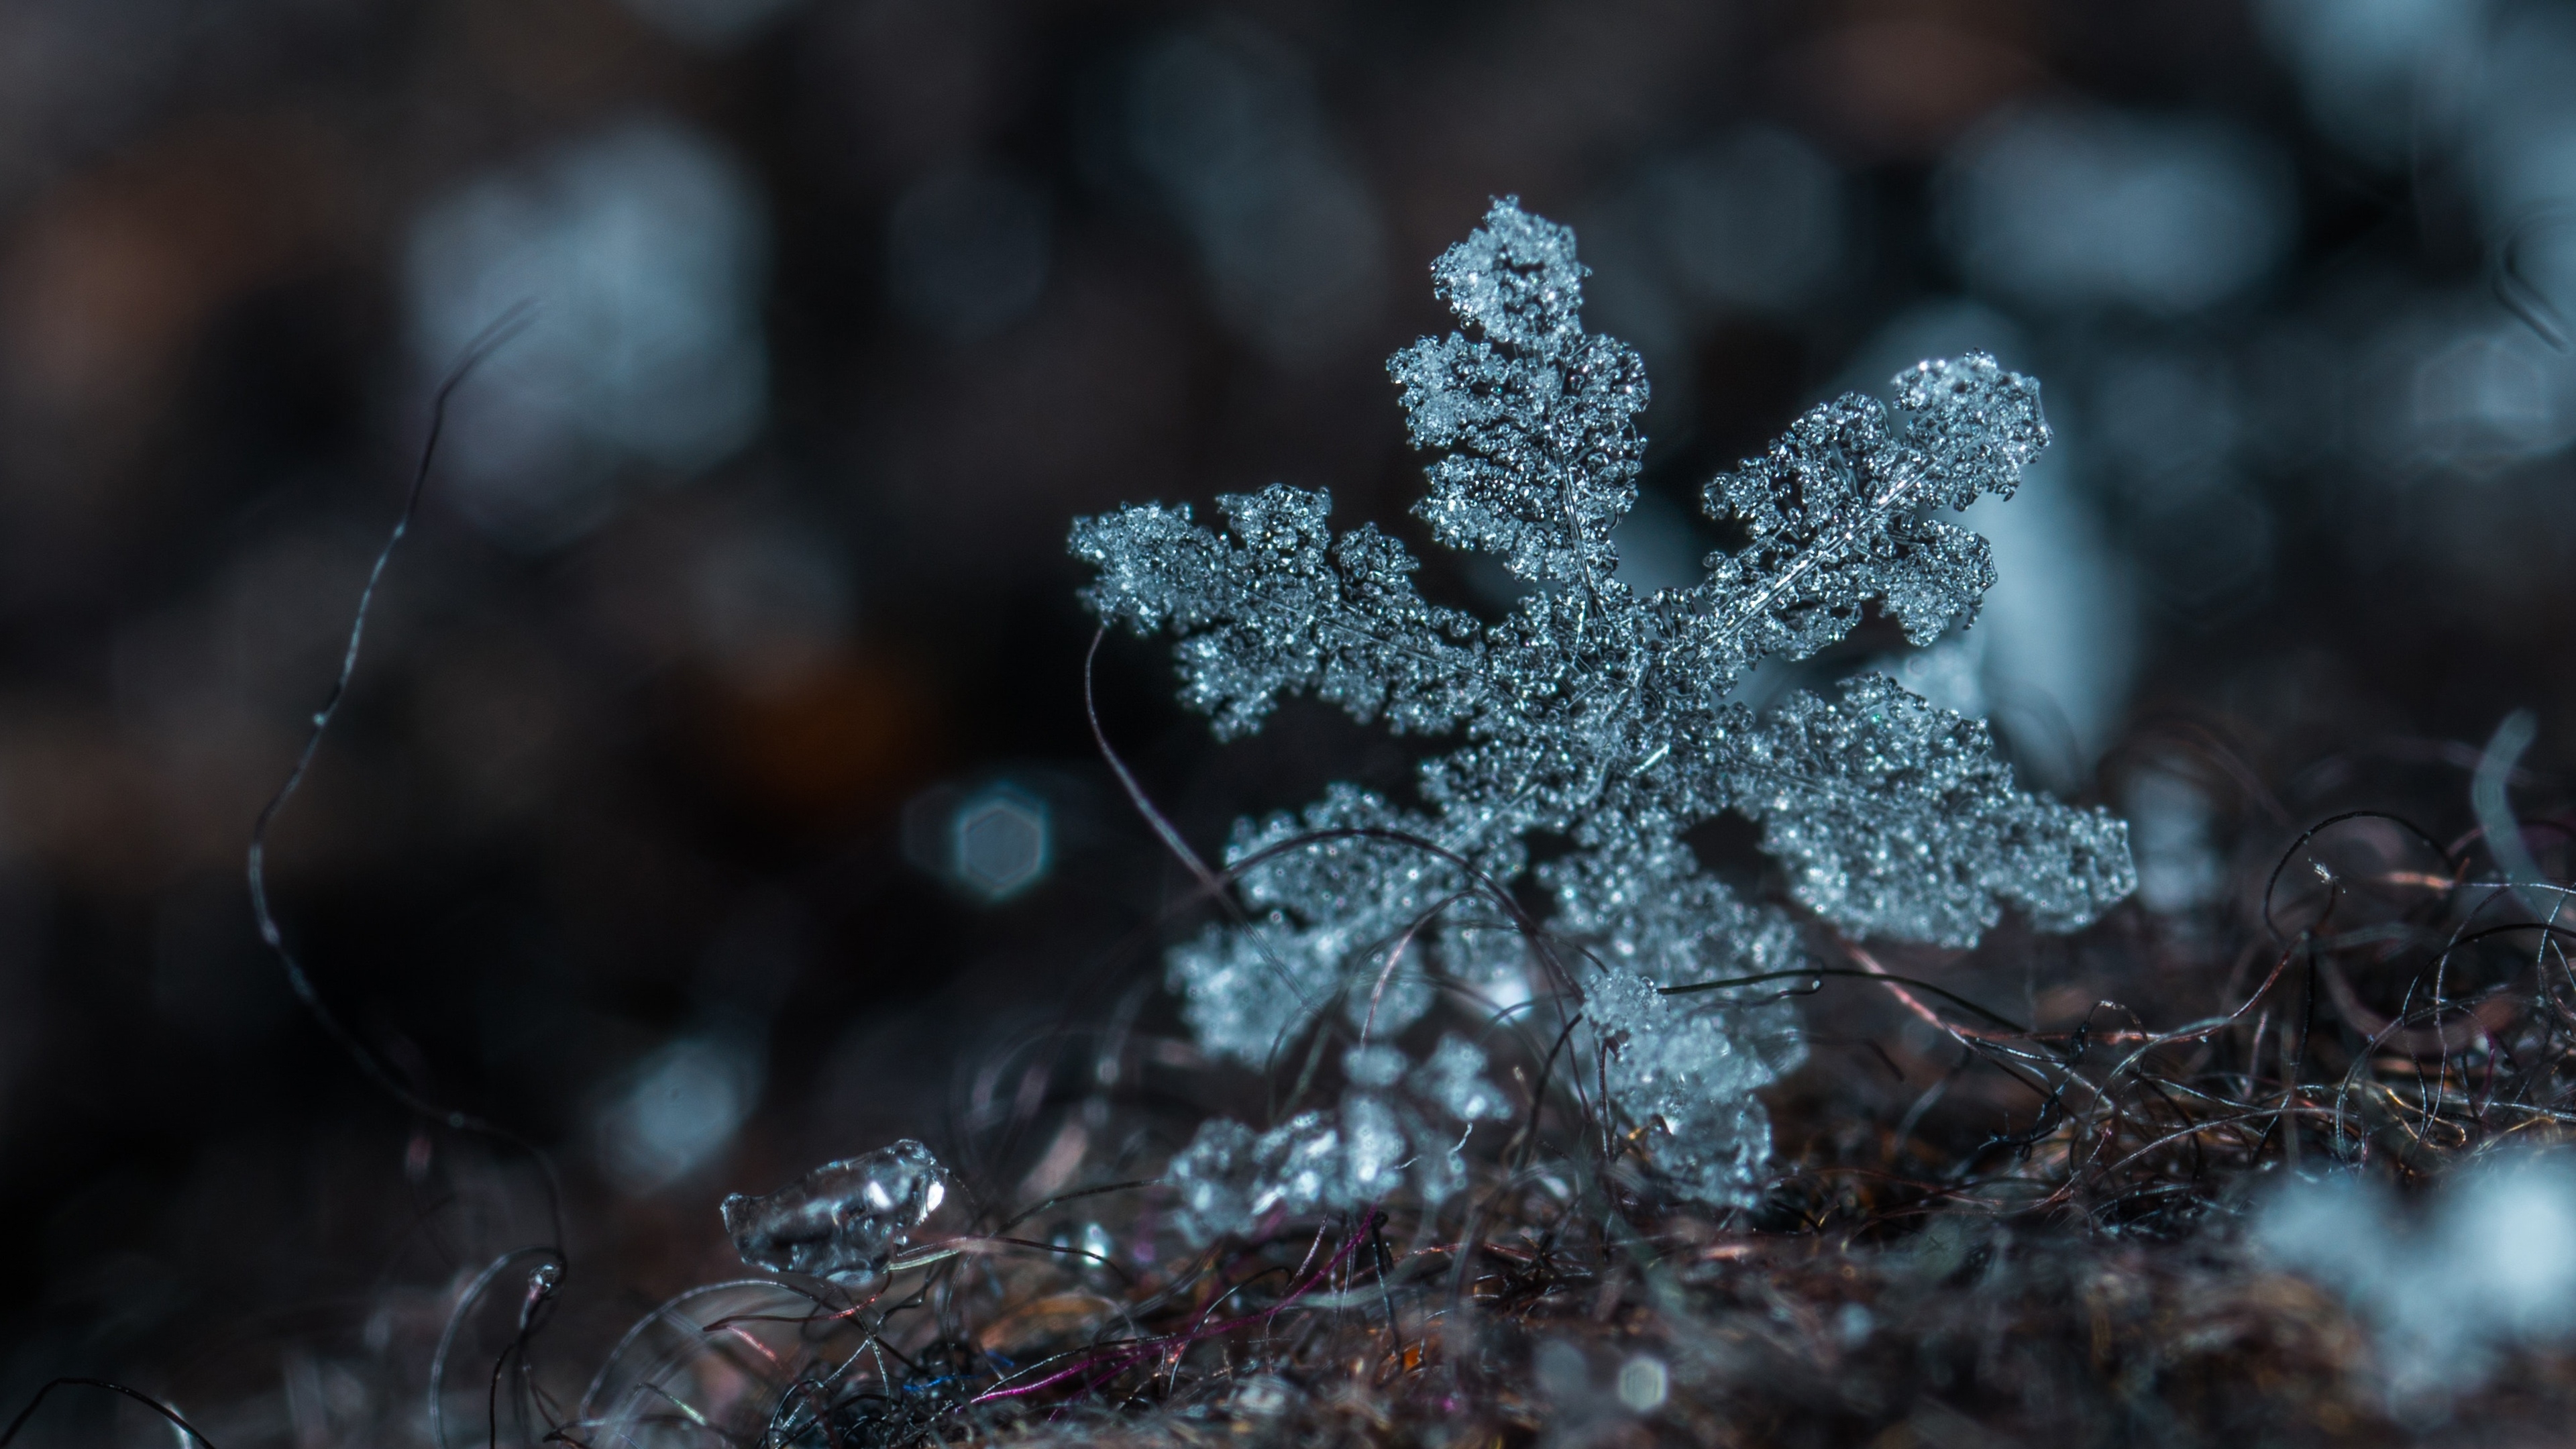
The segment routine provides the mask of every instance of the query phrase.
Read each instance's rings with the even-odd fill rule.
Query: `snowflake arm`
[[[1634,423],[1648,398],[1643,367],[1634,351],[1613,339],[1587,334],[1579,326],[1582,275],[1570,229],[1530,216],[1508,198],[1495,203],[1483,225],[1434,264],[1435,290],[1473,336],[1425,339],[1390,358],[1415,447],[1441,455],[1428,467],[1429,493],[1415,509],[1443,544],[1493,553],[1520,579],[1598,588],[1617,566],[1609,532],[1634,503],[1643,440]]]
[[[1447,911],[1472,897],[1468,875],[1447,857],[1413,843],[1430,837],[1432,823],[1396,810],[1373,793],[1338,784],[1303,812],[1238,822],[1225,854],[1246,905],[1262,913],[1246,928],[1210,931],[1172,956],[1170,979],[1203,1046],[1251,1065],[1263,1065],[1288,1038],[1339,1000],[1350,1023],[1384,1034],[1400,1031],[1427,1011],[1432,996],[1423,969],[1424,946],[1445,936],[1437,928]]]
[[[1794,897],[1847,933],[1970,947],[2010,903],[2042,929],[2060,931],[2084,927],[2136,888],[2125,823],[2103,810],[2074,808],[2014,788],[2011,767],[1995,756],[1988,725],[1939,709],[1878,674],[1845,681],[1834,700],[1801,691],[1755,733],[1733,767],[1734,808],[1766,824],[1761,848],[1790,867]]]
[[[1185,703],[1212,716],[1221,739],[1255,732],[1283,693],[1310,691],[1366,722],[1382,718],[1400,732],[1443,730],[1471,709],[1479,693],[1481,652],[1475,621],[1460,611],[1429,606],[1408,578],[1418,565],[1399,544],[1368,525],[1334,539],[1327,524],[1329,495],[1275,484],[1258,494],[1220,497],[1230,539],[1194,524],[1188,507],[1133,506],[1075,523],[1071,551],[1101,572],[1084,597],[1101,618],[1143,634],[1166,626],[1183,637],[1176,651]]]
[[[1713,480],[1704,492],[1709,515],[1742,526],[1752,541],[1737,553],[1712,555],[1710,581],[1671,603],[1687,664],[1723,692],[1749,664],[1768,657],[1803,658],[1840,639],[1860,622],[1863,606],[1875,600],[1896,617],[1912,641],[1926,644],[1954,621],[1970,618],[1994,577],[1990,548],[1978,534],[1926,514],[1936,508],[1960,509],[1984,494],[2009,497],[2023,468],[2049,441],[2035,383],[1975,352],[1959,359],[1922,363],[1897,378],[1896,417],[1875,400],[1855,393],[1816,407],[1795,421],[1766,453]]]

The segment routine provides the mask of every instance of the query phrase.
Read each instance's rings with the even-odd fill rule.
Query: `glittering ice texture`
[[[1752,1092],[1802,1055],[1793,1019],[1777,1011],[1695,1007],[1687,997],[1664,996],[1648,978],[1614,968],[1592,983],[1585,1002],[1585,1022],[1604,1051],[1603,1080],[1608,1093],[1632,1123],[1644,1132],[1647,1152],[1678,1190],[1705,1202],[1737,1201],[1762,1171],[1771,1149],[1768,1117]]]
[[[1873,675],[1758,716],[1728,694],[1754,663],[1806,657],[1846,636],[1874,606],[1920,644],[1971,618],[1994,573],[1986,541],[1934,513],[2005,495],[2048,438],[2035,384],[1980,354],[1919,364],[1896,379],[1894,408],[1855,394],[1810,409],[1768,451],[1708,485],[1705,508],[1750,541],[1710,557],[1705,581],[1641,598],[1618,579],[1610,532],[1634,502],[1647,383],[1632,350],[1580,329],[1581,277],[1571,232],[1504,202],[1432,268],[1436,287],[1466,331],[1419,342],[1390,359],[1415,445],[1433,455],[1419,515],[1442,544],[1487,553],[1537,588],[1492,624],[1420,599],[1405,549],[1367,524],[1335,536],[1326,494],[1281,485],[1219,500],[1225,532],[1199,526],[1187,508],[1132,507],[1076,523],[1072,550],[1099,571],[1085,598],[1106,622],[1176,635],[1182,697],[1229,737],[1259,728],[1281,695],[1304,691],[1400,733],[1450,735],[1457,745],[1420,765],[1418,808],[1342,785],[1300,814],[1239,822],[1227,849],[1251,917],[1176,948],[1170,976],[1205,1047],[1261,1066],[1331,1010],[1373,1039],[1399,1032],[1428,1009],[1437,982],[1499,1001],[1527,980],[1520,944],[1492,892],[1528,872],[1555,904],[1550,928],[1581,943],[1599,968],[1576,982],[1618,1113],[1645,1132],[1651,1163],[1676,1189],[1715,1204],[1745,1201],[1767,1155],[1768,1125],[1750,1093],[1799,1058],[1791,1008],[1659,994],[1655,988],[1796,968],[1804,959],[1790,912],[1746,899],[1700,869],[1683,832],[1726,811],[1757,822],[1799,905],[1849,934],[1968,946],[2011,905],[2047,929],[2081,927],[2134,888],[2124,824],[2017,790],[1984,725],[1944,711]],[[1255,1135],[1202,1137],[1193,1181],[1277,1185],[1273,1205],[1325,1201],[1363,1162],[1348,1108]],[[1533,871],[1525,848],[1534,831],[1572,844]]]
[[[1441,454],[1426,471],[1431,490],[1416,510],[1442,544],[1494,553],[1512,574],[1533,581],[1595,587],[1608,580],[1616,562],[1609,532],[1633,504],[1644,441],[1633,422],[1648,400],[1645,374],[1636,352],[1612,339],[1585,334],[1579,326],[1580,276],[1569,230],[1499,205],[1469,242],[1446,252],[1433,267],[1436,293],[1479,338],[1424,339],[1390,359],[1416,447]]]

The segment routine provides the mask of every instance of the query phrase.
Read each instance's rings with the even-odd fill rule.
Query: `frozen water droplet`
[[[730,1195],[720,1207],[724,1224],[746,1264],[773,1271],[806,1273],[833,1278],[860,1277],[883,1271],[888,1259],[911,1243],[949,1197],[946,1172],[923,1144],[906,1138],[865,1156],[823,1164],[797,1181],[764,1196]]]

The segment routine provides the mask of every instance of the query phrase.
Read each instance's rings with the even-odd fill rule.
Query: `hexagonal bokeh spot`
[[[951,820],[951,874],[958,884],[989,901],[999,901],[1029,888],[1043,878],[1051,865],[1050,821],[1045,803],[1009,786],[997,786],[976,794],[960,804]]]

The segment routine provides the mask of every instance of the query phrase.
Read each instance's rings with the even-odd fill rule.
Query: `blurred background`
[[[526,1159],[410,1120],[302,1015],[254,935],[239,871],[247,828],[298,747],[424,433],[429,392],[473,336],[524,298],[535,320],[460,391],[422,521],[391,570],[349,708],[274,847],[278,908],[325,996],[422,1091],[546,1143],[567,1177],[576,1263],[640,1301],[726,1265],[713,1202],[906,1133],[936,1142],[994,1092],[993,1049],[1074,1014],[1143,1010],[1174,874],[1097,759],[1082,705],[1086,622],[1061,542],[1073,514],[1293,481],[1414,541],[1431,594],[1491,611],[1509,582],[1425,547],[1385,353],[1445,324],[1424,270],[1501,193],[1580,230],[1592,324],[1641,348],[1654,383],[1646,496],[1620,535],[1626,577],[1674,583],[1713,545],[1696,490],[1814,401],[1974,345],[2042,378],[2057,442],[2014,503],[1977,509],[2004,576],[1977,629],[1921,652],[1876,629],[1824,667],[1886,663],[1939,703],[1991,716],[2026,778],[2132,816],[2144,882],[2130,929],[2207,930],[2241,907],[2240,868],[2331,807],[2404,803],[2445,834],[2468,824],[2464,767],[2508,709],[2540,710],[2544,757],[2575,741],[2576,6],[2529,0],[1816,0],[1392,0],[1218,4],[980,0],[0,0],[0,1391],[228,1347],[278,1362],[254,1329],[404,1281],[443,1282],[436,1185],[477,1164],[539,1237]],[[1315,709],[1224,751],[1172,703],[1162,647],[1112,640],[1100,657],[1101,724],[1193,840],[1339,778],[1400,776],[1402,751]],[[302,1443],[331,1386],[290,1354],[284,1409]]]

